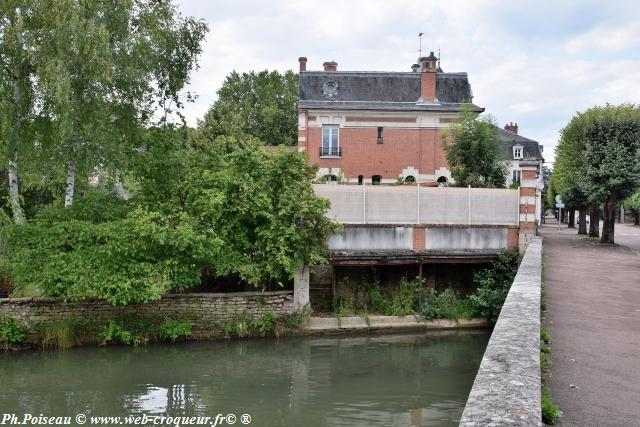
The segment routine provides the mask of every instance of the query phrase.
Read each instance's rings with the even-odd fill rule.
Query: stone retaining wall
[[[0,299],[0,316],[10,315],[28,328],[36,322],[42,325],[50,324],[58,320],[71,317],[97,324],[106,324],[109,320],[124,316],[134,315],[186,320],[192,322],[194,334],[204,334],[212,332],[220,325],[242,318],[257,318],[270,311],[276,316],[284,315],[293,313],[293,291],[288,291],[270,292],[213,293],[205,294],[174,294],[164,296],[161,300],[143,304],[134,304],[123,306],[114,306],[104,301],[91,301],[65,302],[59,298],[18,298]]]
[[[494,329],[486,350],[460,422],[460,426],[541,426],[541,382],[540,359],[540,314],[542,251],[542,239],[536,236],[529,243],[522,261]]]

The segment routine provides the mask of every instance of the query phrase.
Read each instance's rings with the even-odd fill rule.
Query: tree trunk
[[[603,229],[601,237],[601,243],[615,243],[614,234],[615,224],[616,210],[617,194],[612,193],[607,199],[604,205],[603,214],[604,221],[603,222]]]
[[[636,211],[634,215],[634,224],[635,226],[639,226],[640,224],[640,211]]]
[[[65,207],[69,207],[72,206],[73,202],[75,186],[76,170],[76,155],[77,137],[75,128],[75,124],[72,130],[71,141],[70,158],[68,163],[67,174],[66,188],[65,195]]]
[[[568,211],[568,228],[575,228],[575,211],[573,208]]]
[[[591,237],[599,237],[599,208],[598,203],[595,202],[590,205],[589,210],[590,221],[589,234],[587,234]]]
[[[73,203],[74,192],[75,188],[76,166],[76,162],[74,158],[70,159],[68,164],[67,179],[66,189],[65,196],[65,207],[70,207]]]
[[[20,143],[21,135],[22,116],[21,112],[22,106],[22,92],[20,83],[22,78],[20,64],[20,60],[16,58],[14,67],[13,80],[15,114],[14,121],[14,127],[11,139],[10,148],[8,173],[10,205],[12,210],[14,223],[20,225],[25,223],[25,215],[20,203],[20,199],[18,175],[18,151]],[[18,29],[16,27],[18,44],[20,44],[19,49],[21,48],[21,37]]]
[[[587,214],[587,210],[584,206],[579,209],[578,220],[578,234],[585,235],[587,235],[586,218]]]

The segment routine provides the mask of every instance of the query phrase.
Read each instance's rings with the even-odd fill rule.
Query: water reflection
[[[267,426],[294,425],[317,426],[370,426],[374,425],[415,426],[457,425],[489,336],[488,331],[473,331],[369,336],[256,340],[176,345],[172,346],[85,348],[63,352],[39,352],[0,355],[0,409],[18,413],[41,413],[49,415],[74,415],[79,412],[101,415],[156,414],[182,415],[251,414],[254,425]]]

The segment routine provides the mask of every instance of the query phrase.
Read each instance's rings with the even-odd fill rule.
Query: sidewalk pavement
[[[545,290],[547,309],[545,323],[552,336],[552,361],[551,376],[548,382],[554,401],[562,407],[564,415],[559,424],[563,426],[640,426],[640,227],[616,224],[615,235],[616,245],[604,244],[577,234],[577,230],[549,221],[540,229],[544,240]]]

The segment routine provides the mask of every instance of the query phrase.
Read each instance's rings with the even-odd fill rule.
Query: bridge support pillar
[[[303,264],[296,272],[294,276],[294,302],[293,300],[294,311],[301,311],[307,308],[310,305],[309,290],[310,269],[308,264]]]

